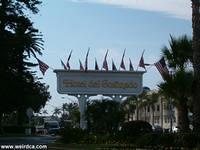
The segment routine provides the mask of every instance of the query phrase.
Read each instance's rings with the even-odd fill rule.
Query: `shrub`
[[[177,133],[179,134],[165,133],[161,134],[157,133],[149,133],[144,135],[143,135],[138,138],[135,142],[135,144],[139,147],[143,147],[147,146],[148,147],[152,147],[155,149],[156,147],[161,149],[166,148],[172,148],[173,146],[173,149],[178,148],[178,149],[183,148],[197,148],[200,144],[200,135],[189,133]]]
[[[79,128],[66,127],[61,129],[60,128],[60,132],[59,134],[61,135],[62,139],[65,143],[81,143],[81,139],[82,141],[85,135],[85,131]]]
[[[186,147],[190,148],[197,147],[199,144],[200,146],[200,135],[192,133],[179,133],[175,135],[175,140],[174,142],[178,145],[182,147]]]

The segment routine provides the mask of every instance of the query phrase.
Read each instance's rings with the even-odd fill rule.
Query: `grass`
[[[113,150],[120,149],[137,149],[133,146],[135,145],[129,144],[118,144],[120,143],[116,144],[66,144],[59,141],[55,141],[57,142],[48,145],[48,149],[53,150],[111,150],[115,149]]]
[[[103,145],[91,144],[68,144],[58,143],[54,143],[49,145],[48,144],[48,149],[51,150],[99,150],[103,149],[104,146]]]

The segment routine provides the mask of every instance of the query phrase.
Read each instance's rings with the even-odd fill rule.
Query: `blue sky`
[[[106,49],[109,49],[108,60],[109,65],[111,68],[111,59],[113,58],[117,66],[119,66],[124,49],[126,48],[125,63],[128,69],[128,60],[130,57],[136,69],[143,50],[145,49],[144,57],[145,63],[154,63],[159,60],[161,53],[161,49],[164,45],[168,45],[169,37],[170,34],[177,37],[184,34],[191,36],[192,34],[190,1],[186,0],[164,0],[166,1],[158,0],[55,0],[44,0],[38,15],[32,17],[36,27],[42,32],[44,41],[44,47],[43,56],[39,58],[55,69],[61,69],[60,59],[66,62],[70,50],[73,49],[72,58],[71,56],[70,64],[73,69],[79,69],[79,64],[78,60],[81,59],[83,63],[89,46],[91,50],[89,56],[89,69],[94,69],[94,61],[96,57],[99,65],[102,66],[104,56],[106,52]],[[42,81],[49,85],[52,97],[45,109],[49,109],[50,114],[54,108],[51,106],[61,106],[63,102],[67,102],[71,99],[65,95],[58,94],[56,90],[56,75],[50,68],[44,76]],[[151,67],[144,75],[143,84],[153,89],[156,89],[158,83],[162,82],[162,79],[155,67]],[[35,68],[38,72],[38,76],[42,76],[42,74]],[[62,97],[67,97],[64,99],[60,98]]]

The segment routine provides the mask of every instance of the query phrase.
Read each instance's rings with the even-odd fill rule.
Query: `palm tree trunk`
[[[188,99],[184,98],[179,102],[181,103],[177,104],[178,118],[178,125],[180,129],[180,132],[188,132],[190,130],[189,127],[189,121],[188,114],[188,110],[187,103],[186,105],[187,100]]]
[[[200,89],[200,11],[199,9],[200,5],[200,1],[198,0],[192,0],[192,18],[193,36],[193,41],[192,45],[193,51],[193,62],[194,74],[193,91],[193,124],[194,130],[196,133],[200,133],[200,91],[199,93]]]

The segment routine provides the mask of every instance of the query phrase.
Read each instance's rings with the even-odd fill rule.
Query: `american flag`
[[[124,62],[124,58],[126,49],[125,49],[123,54],[120,66],[123,70],[126,70]]]
[[[113,71],[117,71],[117,70],[116,66],[113,60],[112,61],[112,69]]]
[[[129,71],[134,71],[134,70],[130,57],[129,60]]]
[[[60,59],[61,63],[61,64],[66,71],[67,69],[67,68],[63,61],[61,60]]]
[[[155,65],[157,69],[160,73],[163,79],[170,74],[169,73],[169,72],[167,67],[165,61],[164,57],[163,57],[157,62],[153,64]]]
[[[95,70],[99,70],[99,68],[96,58],[95,59]]]
[[[68,57],[66,67],[67,65],[67,67],[70,71],[70,66],[69,62],[72,54],[72,49]]]
[[[144,50],[140,59],[139,66],[140,67],[144,68],[146,70],[144,62],[143,54],[144,56]]]
[[[36,58],[38,62],[40,71],[41,71],[43,75],[44,75],[47,70],[48,70],[49,66],[45,63],[37,58]]]
[[[105,55],[102,68],[106,70],[107,72],[109,70],[108,67],[107,59],[108,51],[107,49],[106,55]]]
[[[79,58],[80,70],[83,71],[84,71],[84,68],[81,61],[80,60]]]
[[[85,71],[89,70],[88,69],[88,57],[90,49],[89,47],[88,49],[85,60]]]

